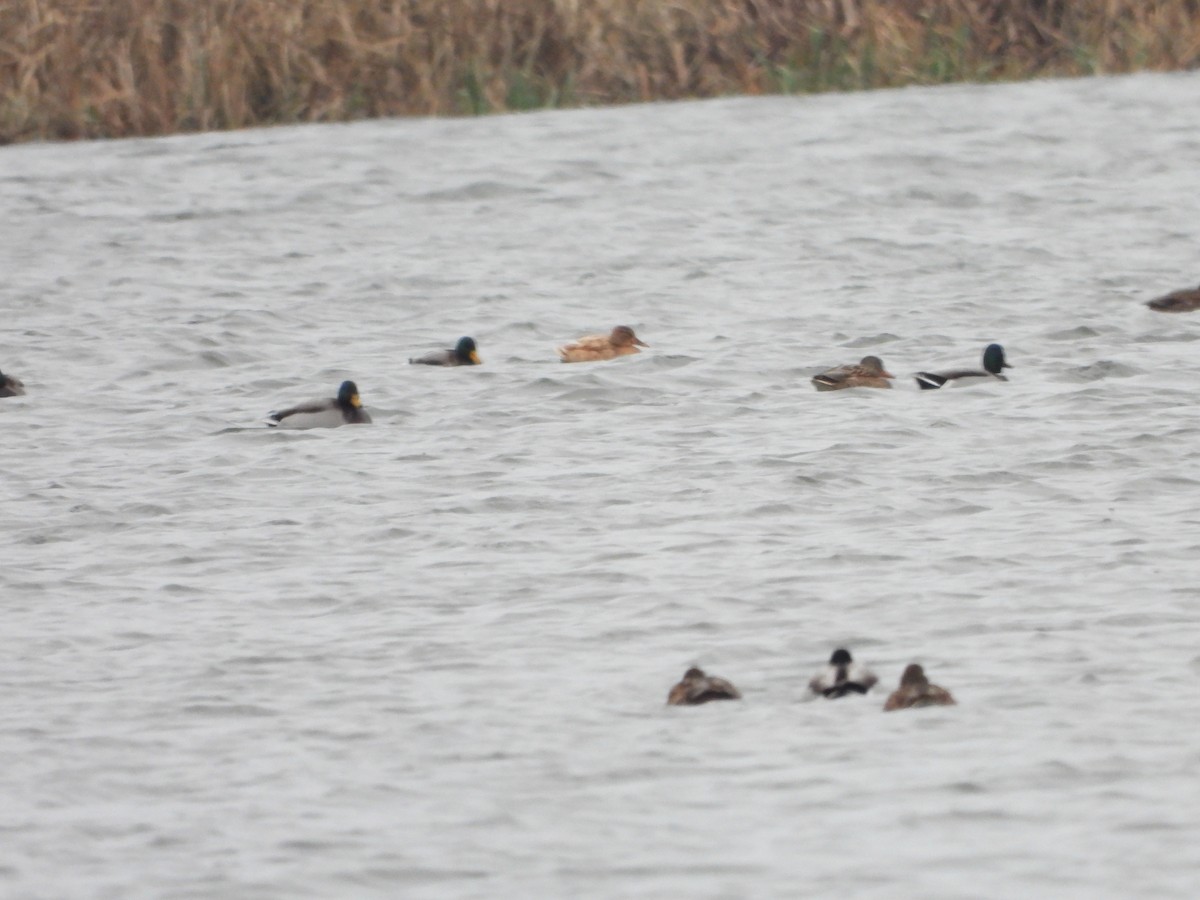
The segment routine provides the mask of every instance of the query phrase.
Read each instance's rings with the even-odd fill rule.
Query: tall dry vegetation
[[[449,114],[721,95],[852,89],[920,83],[1194,67],[1200,63],[1200,0],[4,0],[0,5],[0,141],[157,134],[285,122],[340,120],[399,114]]]

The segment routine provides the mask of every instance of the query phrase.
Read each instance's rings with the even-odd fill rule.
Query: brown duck
[[[856,365],[850,364],[831,369],[819,374],[811,380],[818,391],[829,391],[860,387],[866,387],[890,389],[893,375],[885,370],[881,359],[875,356],[866,356]]]
[[[638,348],[648,346],[636,336],[632,328],[622,325],[614,328],[609,335],[592,335],[583,337],[556,349],[562,361],[567,363],[608,360],[620,356],[635,354],[640,352]]]
[[[1200,309],[1200,288],[1178,290],[1147,302],[1147,306],[1154,311],[1167,312],[1188,312]]]
[[[722,678],[707,676],[701,669],[694,667],[686,671],[680,682],[670,689],[667,705],[697,705],[716,700],[727,700],[740,699],[741,695],[731,683]]]
[[[890,695],[884,707],[884,711],[888,711],[929,706],[948,705],[956,705],[956,701],[948,691],[929,682],[921,665],[911,664],[906,667],[901,678],[899,688]]]

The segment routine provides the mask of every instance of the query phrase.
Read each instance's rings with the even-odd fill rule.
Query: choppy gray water
[[[1200,280],[1200,73],[631,107],[452,121],[415,120],[0,150],[0,368],[25,380],[28,397],[0,401],[4,554],[0,575],[0,893],[7,897],[830,897],[1194,897],[1197,886],[1200,484],[1200,316],[1151,314],[1139,301]],[[268,409],[333,392],[344,377],[356,379],[375,426],[279,434],[259,425]],[[806,680],[840,643],[878,671],[885,689],[867,697],[807,703]],[[994,339],[1014,363],[1011,384],[919,393],[912,371],[974,363]],[[613,363],[561,366],[554,345],[620,323],[633,325],[651,350]],[[905,663],[916,660],[959,697],[959,707],[883,715],[879,709]],[[896,390],[816,394],[809,376],[872,352],[900,377]],[[745,702],[669,710],[665,692],[693,662],[736,682]],[[478,338],[484,367],[441,371],[405,363],[466,333]]]

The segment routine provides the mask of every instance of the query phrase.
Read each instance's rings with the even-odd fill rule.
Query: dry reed
[[[126,136],[407,114],[437,115],[724,95],[857,89],[908,84],[1187,68],[1200,65],[1200,0],[8,0],[0,5],[0,141]]]

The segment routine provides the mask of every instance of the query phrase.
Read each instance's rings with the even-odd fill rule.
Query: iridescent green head
[[[986,371],[994,375],[1000,375],[1002,368],[1013,368],[1006,361],[1004,351],[1001,345],[993,343],[985,349],[983,357],[983,364]]]

